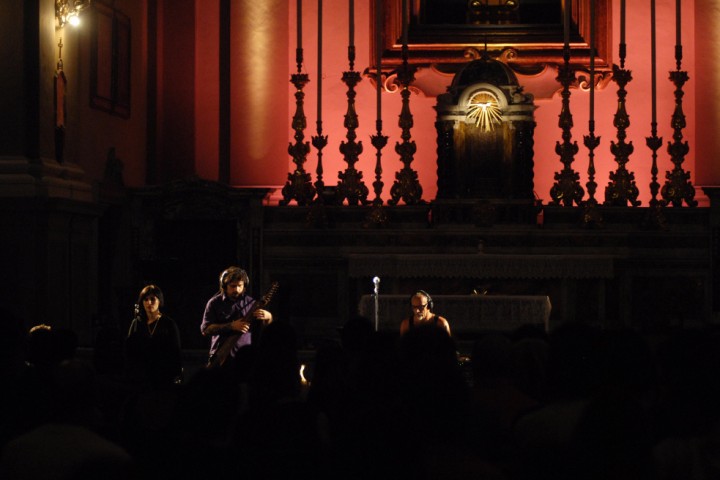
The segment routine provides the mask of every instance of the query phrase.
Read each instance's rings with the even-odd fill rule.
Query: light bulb
[[[80,25],[80,19],[77,13],[73,12],[69,14],[67,18],[67,22],[74,27],[76,27]]]

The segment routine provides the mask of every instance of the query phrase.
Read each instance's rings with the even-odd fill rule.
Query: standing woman
[[[151,284],[144,287],[139,294],[135,309],[135,317],[132,322],[125,343],[126,371],[128,379],[134,382],[160,384],[179,383],[182,375],[181,352],[179,330],[173,319],[160,311],[164,304],[164,297],[160,287]]]

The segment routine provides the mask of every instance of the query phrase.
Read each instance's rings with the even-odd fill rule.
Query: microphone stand
[[[140,316],[140,308],[139,304],[135,304],[134,307],[134,317],[129,328],[127,336],[128,338],[135,331],[137,331],[139,321],[140,322],[141,321]]]
[[[379,288],[380,280],[377,276],[373,278],[374,290],[373,296],[374,300],[374,311],[375,329],[376,333],[379,329]]]

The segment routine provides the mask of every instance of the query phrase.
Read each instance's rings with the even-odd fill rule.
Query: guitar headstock
[[[267,305],[270,301],[272,297],[276,292],[279,287],[279,283],[277,281],[273,281],[271,285],[267,292],[262,296],[261,302],[263,305]]]

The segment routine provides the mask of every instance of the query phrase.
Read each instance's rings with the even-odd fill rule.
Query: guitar
[[[227,336],[216,352],[214,356],[207,366],[209,368],[218,367],[224,365],[237,341],[243,333],[238,332]],[[279,282],[273,282],[267,292],[259,300],[255,300],[250,309],[241,320],[250,323],[255,323],[253,315],[256,310],[264,308],[268,304],[279,287]]]

